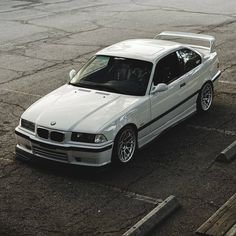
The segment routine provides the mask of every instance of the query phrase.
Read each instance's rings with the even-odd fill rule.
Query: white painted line
[[[229,81],[223,80],[219,80],[219,83],[231,84],[236,85],[236,82],[234,81]]]
[[[30,96],[39,97],[43,97],[41,95],[33,94],[20,91],[8,89],[0,89],[2,90],[15,93],[26,95]]]
[[[143,218],[132,227],[126,232],[122,235],[125,236],[141,236],[148,235],[149,232],[158,224],[173,212],[178,208],[181,206],[175,197],[176,196],[169,196],[169,197],[157,206]]]
[[[217,161],[228,162],[232,161],[235,157],[236,159],[236,139],[235,141],[220,153],[216,158]]]
[[[127,197],[140,201],[141,201],[152,204],[156,205],[162,202],[164,201],[162,199],[158,199],[143,195],[132,192],[126,190],[120,189],[120,188],[108,185],[100,184],[101,186],[116,192],[122,193]]]
[[[220,133],[225,134],[225,135],[236,136],[236,132],[232,131],[219,129],[215,128],[211,128],[202,126],[190,125],[186,125],[191,128],[204,130],[207,131],[212,131]]]
[[[160,203],[164,201],[161,199],[157,199],[143,195],[142,195],[135,193],[131,192],[127,192],[126,196],[132,198],[136,200],[141,201],[148,203],[153,204],[155,205]]]

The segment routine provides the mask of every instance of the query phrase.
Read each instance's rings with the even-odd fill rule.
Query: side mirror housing
[[[151,92],[151,94],[154,94],[158,92],[162,92],[168,90],[168,85],[164,83],[161,83],[157,85],[152,87]]]
[[[77,73],[73,68],[69,73],[69,81],[71,81]]]

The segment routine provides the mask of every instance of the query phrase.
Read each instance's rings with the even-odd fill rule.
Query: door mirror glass
[[[73,68],[69,73],[69,81],[71,81],[77,73]]]
[[[168,85],[164,83],[159,83],[159,84],[155,86],[153,85],[151,90],[151,94],[154,94],[158,92],[162,92],[168,90]]]

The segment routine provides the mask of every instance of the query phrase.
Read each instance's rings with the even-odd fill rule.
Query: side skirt
[[[170,129],[179,124],[190,117],[196,114],[197,110],[196,108],[196,104],[192,105],[189,112],[184,115],[183,114],[183,113],[181,114],[179,119],[177,121],[173,121],[174,119],[174,118],[169,122],[165,123],[164,125],[153,131],[149,134],[145,136],[138,140],[138,148],[140,149],[147,145],[156,138],[165,132],[166,132]],[[158,132],[156,131],[159,130]],[[147,140],[144,140],[145,139]]]

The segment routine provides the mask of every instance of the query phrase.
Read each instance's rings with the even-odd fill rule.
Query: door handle
[[[186,85],[185,81],[184,83],[180,84],[180,88],[181,88]]]

